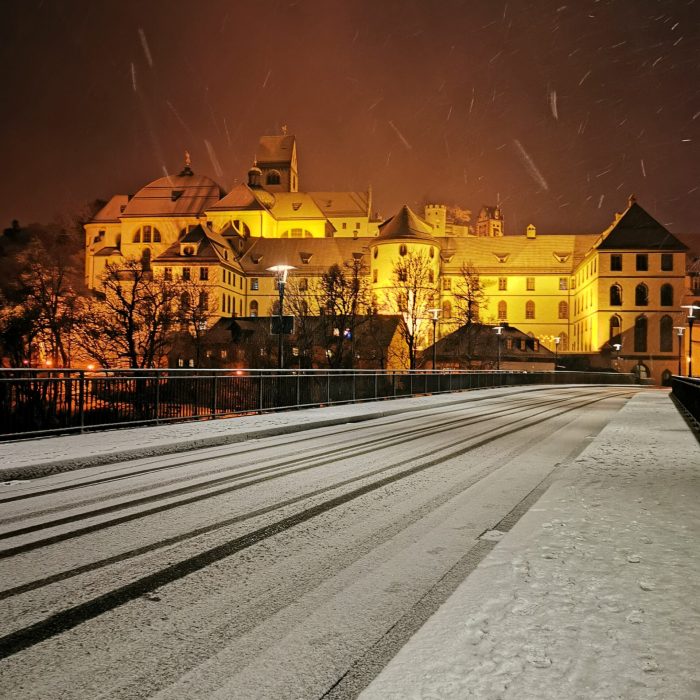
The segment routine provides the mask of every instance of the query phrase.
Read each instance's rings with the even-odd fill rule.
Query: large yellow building
[[[681,305],[685,293],[686,247],[630,198],[627,207],[604,232],[584,235],[538,235],[533,224],[521,235],[507,235],[501,207],[482,207],[474,229],[451,222],[444,204],[428,204],[421,217],[406,207],[384,223],[372,215],[372,192],[300,192],[295,136],[287,134],[261,137],[256,164],[249,170],[247,180],[226,193],[214,180],[194,173],[188,159],[179,175],[160,178],[130,196],[116,194],[86,227],[86,282],[95,289],[106,264],[128,257],[141,259],[155,274],[198,281],[206,286],[218,317],[272,315],[277,297],[275,275],[267,269],[278,264],[293,265],[293,275],[303,290],[335,263],[362,261],[372,293],[372,304],[377,313],[397,313],[388,301],[395,265],[405,255],[418,254],[428,260],[432,307],[439,309],[438,338],[456,328],[457,291],[467,268],[477,273],[484,290],[484,304],[479,314],[482,322],[512,324],[553,350],[556,338],[561,355],[601,353],[613,367],[647,373],[660,381],[677,370],[678,352],[674,327],[685,323]]]

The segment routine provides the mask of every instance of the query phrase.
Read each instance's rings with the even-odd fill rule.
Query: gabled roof
[[[596,246],[600,250],[655,250],[686,251],[687,247],[645,211],[636,201],[632,201],[629,207],[602,237],[600,243]]]
[[[232,188],[230,192],[221,199],[212,205],[208,207],[208,210],[234,210],[257,211],[265,209],[256,196],[254,192],[247,184],[239,183]]]
[[[432,234],[432,227],[415,214],[406,204],[396,215],[380,225],[377,240],[406,239],[416,239],[430,241],[437,244],[437,241]]]
[[[240,266],[236,260],[236,255],[225,238],[207,227],[198,225],[187,232],[175,243],[167,248],[164,252],[156,257],[154,261],[162,264],[167,263],[185,264],[188,260],[199,263],[223,263],[240,270]],[[181,254],[181,243],[199,243],[194,253],[186,256]]]
[[[327,191],[323,192],[310,192],[308,193],[325,216],[332,218],[337,217],[366,216],[368,213],[368,205],[369,201],[367,192],[336,192]]]
[[[295,137],[292,135],[279,135],[277,136],[262,136],[259,141],[256,157],[257,163],[263,165],[274,164],[291,163],[295,145]]]

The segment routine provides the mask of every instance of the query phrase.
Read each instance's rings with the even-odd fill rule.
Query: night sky
[[[700,196],[700,1],[690,0],[317,0],[217,0],[145,2],[3,0],[0,30],[0,71],[4,97],[0,115],[0,153],[3,175],[0,191],[0,226],[52,219],[80,208],[87,201],[135,191],[152,180],[181,168],[185,148],[191,152],[194,172],[208,174],[226,188],[246,177],[260,135],[279,133],[283,124],[297,136],[301,190],[363,189],[372,184],[377,210],[388,218],[405,202],[418,209],[426,198],[473,210],[501,199],[508,233],[522,233],[529,222],[545,233],[599,232],[625,207],[629,193],[673,233],[697,233]]]

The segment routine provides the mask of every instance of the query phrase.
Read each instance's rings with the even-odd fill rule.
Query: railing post
[[[296,406],[299,407],[300,405],[300,377],[301,369],[299,369],[297,374],[296,389]]]
[[[352,389],[352,396],[353,402],[356,402],[356,372],[353,368],[352,371],[353,384]]]
[[[157,369],[156,372],[155,383],[156,381],[155,392],[155,408],[154,406],[155,414],[155,420],[156,424],[159,424],[160,414],[160,393],[161,375],[161,371]]]
[[[376,400],[378,397],[378,373],[376,369],[374,372],[374,399]]]
[[[327,369],[326,372],[327,382],[327,403],[329,406],[331,402],[330,393],[330,373]]]
[[[84,433],[85,405],[85,381],[84,370],[79,370],[79,396],[78,400],[79,404],[79,417],[80,433]]]
[[[214,372],[212,379],[212,392],[211,415],[215,417],[217,410],[217,381],[218,375]]]
[[[259,371],[259,412],[262,412],[263,406],[263,382],[264,376],[263,372]]]

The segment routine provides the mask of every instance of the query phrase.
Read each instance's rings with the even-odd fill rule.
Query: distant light
[[[52,360],[48,359],[45,362],[45,366],[49,367],[53,365]]]
[[[93,364],[88,364],[87,366],[87,370],[92,371],[95,369],[95,365]]]

